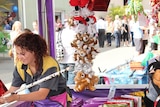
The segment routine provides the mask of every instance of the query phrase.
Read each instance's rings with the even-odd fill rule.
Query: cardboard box
[[[144,68],[145,67],[141,65],[141,62],[133,62],[135,61],[131,62],[130,62],[129,66],[130,64],[130,69],[133,70],[143,70]]]

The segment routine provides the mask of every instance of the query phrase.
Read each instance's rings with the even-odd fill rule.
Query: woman
[[[25,83],[28,84],[32,83],[36,81],[49,75],[59,71],[59,66],[57,62],[50,56],[47,53],[47,46],[45,40],[40,36],[36,34],[30,33],[24,33],[17,37],[13,44],[16,50],[16,52],[18,60],[16,64],[15,69],[13,73],[13,80],[11,86],[7,92],[8,93],[14,92],[15,91],[20,88],[21,85]],[[16,100],[19,101],[35,101],[40,100],[42,101],[48,98],[53,99],[58,95],[64,98],[63,101],[60,99],[57,101],[59,102],[66,107],[66,82],[62,75],[61,74],[58,76],[54,77],[51,79],[29,88],[30,93],[21,95],[17,94],[14,94],[8,97],[3,98],[2,96],[0,99],[0,103],[11,102]]]
[[[107,46],[111,46],[112,39],[111,39],[113,31],[113,22],[111,18],[112,17],[107,17],[107,21],[105,22],[107,22],[106,27],[106,36],[107,42]]]
[[[22,33],[22,25],[20,21],[15,21],[12,27],[12,31],[10,33],[10,39],[12,46],[11,51],[12,49],[12,52],[10,56],[14,55],[13,56],[14,60],[14,64],[16,64],[17,59],[16,58],[16,51],[14,46],[13,45],[14,40]]]
[[[129,31],[128,22],[126,17],[125,16],[122,22],[121,31],[122,38],[123,40],[123,45],[126,46],[130,46],[128,45],[129,41]]]
[[[32,32],[36,34],[40,34],[39,33],[38,21],[36,20],[32,22],[33,30]]]
[[[142,45],[143,47],[143,43],[142,39],[143,35],[143,31],[144,27],[139,25],[139,21],[136,21],[133,26],[134,39],[136,54],[136,56],[142,54],[143,49]]]
[[[120,31],[121,29],[121,21],[118,14],[117,16],[116,14],[115,19],[113,23],[113,25],[114,29],[113,27],[114,31],[113,32],[115,39],[116,48],[120,47],[121,35]]]

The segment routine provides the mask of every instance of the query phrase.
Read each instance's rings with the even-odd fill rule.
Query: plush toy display
[[[152,18],[156,21],[154,22],[158,23],[158,13],[160,10],[160,0],[150,0],[150,4],[152,8]]]
[[[160,107],[159,96],[160,98],[159,94],[160,96],[160,60],[159,62],[156,58],[154,63],[153,61],[150,65],[149,63],[148,69],[150,77],[149,87],[149,91],[144,99],[144,100],[146,107]]]
[[[74,90],[78,92],[82,91],[86,89],[93,91],[95,90],[95,86],[94,85],[98,83],[98,77],[94,75],[94,71],[92,69],[92,61],[95,57],[98,52],[95,46],[97,44],[96,33],[97,33],[95,23],[96,23],[96,19],[94,16],[94,12],[89,9],[88,8],[88,3],[90,3],[90,0],[71,0],[69,1],[70,5],[75,9],[71,12],[71,16],[72,16],[74,20],[74,24],[76,25],[75,32],[77,33],[74,40],[72,41],[71,46],[75,48],[74,59],[76,61],[75,68],[76,75],[74,80],[75,82],[75,86]]]

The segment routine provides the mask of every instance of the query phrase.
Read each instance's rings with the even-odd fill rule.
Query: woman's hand
[[[4,97],[2,95],[0,98],[0,104],[2,104],[7,103]]]
[[[0,97],[0,104],[7,103],[9,103],[17,100],[18,102],[19,98],[19,95],[15,94],[11,94],[11,95],[7,97],[2,97],[4,96]]]

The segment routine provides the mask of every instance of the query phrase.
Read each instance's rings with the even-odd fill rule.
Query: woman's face
[[[24,64],[30,64],[35,63],[35,56],[34,52],[28,51],[25,49],[20,48],[22,47],[16,46],[15,45],[16,51],[16,52],[18,60],[19,60]]]
[[[36,22],[34,22],[32,23],[33,27],[34,30],[38,30],[38,26]]]

